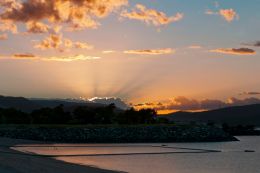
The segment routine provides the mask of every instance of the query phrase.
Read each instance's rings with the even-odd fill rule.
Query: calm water
[[[35,153],[43,155],[51,155],[56,156],[56,159],[67,162],[85,165],[89,165],[102,168],[133,173],[193,173],[260,173],[260,137],[238,137],[242,141],[236,142],[206,143],[168,143],[167,146],[160,146],[163,144],[137,144],[133,145],[129,144],[98,144],[100,145],[82,144],[77,145],[75,144],[52,145],[28,146],[18,146],[13,149],[29,153]],[[219,150],[222,152],[206,152],[203,150],[197,150],[181,149],[177,147],[215,150]],[[253,150],[256,152],[244,152],[244,150]]]

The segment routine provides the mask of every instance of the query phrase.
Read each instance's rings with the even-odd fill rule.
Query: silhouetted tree
[[[115,107],[115,105],[113,104],[111,104],[105,107],[100,107],[95,109],[96,114],[95,115],[95,119],[97,124],[111,124],[113,122],[115,115],[114,111]]]
[[[155,110],[151,109],[142,109],[138,111],[134,110],[136,109],[131,108],[131,109],[124,111],[126,112],[120,113],[117,117],[117,122],[120,124],[150,124],[155,122],[156,112]]]
[[[64,112],[63,107],[63,105],[60,105],[56,107],[52,109],[53,108],[44,108],[33,111],[31,114],[33,121],[34,124],[64,124],[68,123],[71,119],[70,113],[66,112]]]
[[[0,109],[0,123],[3,124],[30,124],[31,122],[31,118],[28,114],[21,111],[17,110],[13,108],[9,108],[7,109]]]
[[[104,107],[92,108],[81,106],[82,107],[77,107],[73,112],[73,122],[77,124],[111,124],[114,122],[115,118],[114,119],[115,115],[114,110],[116,108],[114,104],[110,104],[110,105]]]
[[[146,109],[136,110],[132,108],[128,110],[117,113],[115,111],[116,108],[114,104],[110,104],[110,105],[102,107],[98,107],[94,108],[82,106],[75,108],[72,114],[64,111],[63,105],[60,105],[54,108],[43,108],[35,110],[29,114],[13,109],[0,109],[0,123],[3,124],[143,124],[162,123],[166,123],[169,121],[165,119],[160,119],[160,121],[156,120],[156,116],[157,114],[155,110],[151,109]]]
[[[77,107],[73,112],[73,118],[72,122],[76,124],[95,124],[95,111],[93,109],[89,109],[88,107],[79,106],[81,107]]]

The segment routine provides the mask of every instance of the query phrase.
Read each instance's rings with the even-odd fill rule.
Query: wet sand
[[[45,157],[25,155],[17,151],[11,149],[8,147],[12,146],[24,144],[39,144],[39,142],[32,141],[26,140],[20,140],[5,138],[0,138],[0,172],[3,173],[119,173],[116,171],[106,170],[93,167],[89,166],[84,166],[73,164],[71,164]]]

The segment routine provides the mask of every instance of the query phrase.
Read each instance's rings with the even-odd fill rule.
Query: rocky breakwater
[[[54,142],[81,143],[132,143],[155,142],[206,142],[229,141],[233,141],[237,139],[230,135],[226,133],[220,128],[204,125],[185,126],[163,125],[146,125],[124,126],[79,126],[42,126],[0,126],[0,137],[6,137],[20,139],[26,139],[43,141]]]

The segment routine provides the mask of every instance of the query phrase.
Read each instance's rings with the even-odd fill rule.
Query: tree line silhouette
[[[70,111],[65,111],[63,105],[58,106],[53,108],[43,108],[32,111],[31,113],[27,113],[11,108],[6,109],[0,108],[0,124],[149,124],[164,123],[168,123],[168,120],[163,118],[156,118],[157,114],[155,110],[151,109],[146,109],[136,110],[132,108],[128,110],[122,111],[116,111],[116,108],[114,104],[109,105],[104,107],[98,107],[94,108],[82,106],[76,107],[73,111],[69,112]]]

